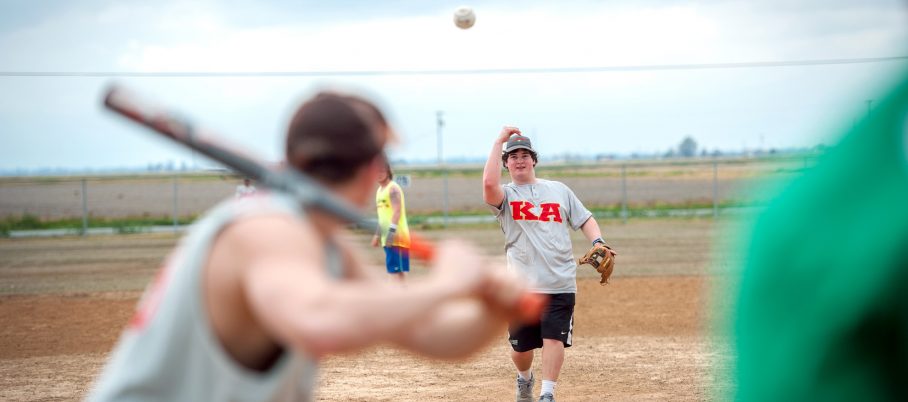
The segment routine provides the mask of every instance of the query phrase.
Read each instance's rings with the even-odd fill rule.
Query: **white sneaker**
[[[553,394],[549,393],[544,393],[546,394],[542,394],[539,399],[538,402],[554,402],[554,398]]]
[[[519,375],[517,376],[516,397],[516,402],[533,402],[532,392],[534,387],[535,379],[531,373],[529,380],[522,379]]]

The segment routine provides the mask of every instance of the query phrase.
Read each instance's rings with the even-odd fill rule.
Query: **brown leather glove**
[[[601,276],[600,285],[606,285],[614,269],[616,252],[607,245],[598,241],[585,255],[578,260],[578,265],[589,264],[599,272]]]

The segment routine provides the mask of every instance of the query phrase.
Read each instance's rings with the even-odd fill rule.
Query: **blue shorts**
[[[385,258],[387,273],[392,274],[403,272],[409,272],[409,249],[394,246],[388,247],[387,245],[384,249],[386,258]]]

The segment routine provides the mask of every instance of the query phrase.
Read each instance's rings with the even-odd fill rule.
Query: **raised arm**
[[[483,198],[486,203],[495,207],[500,207],[504,198],[504,193],[501,187],[500,179],[501,175],[501,158],[502,146],[511,135],[521,133],[517,127],[508,126],[504,126],[495,140],[484,168],[483,173]]]

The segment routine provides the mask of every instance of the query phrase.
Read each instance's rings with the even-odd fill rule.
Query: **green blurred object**
[[[747,249],[737,308],[733,318],[736,355],[734,401],[908,401],[908,74],[904,74],[899,84],[869,115],[818,161],[817,166],[790,184],[756,221]]]

